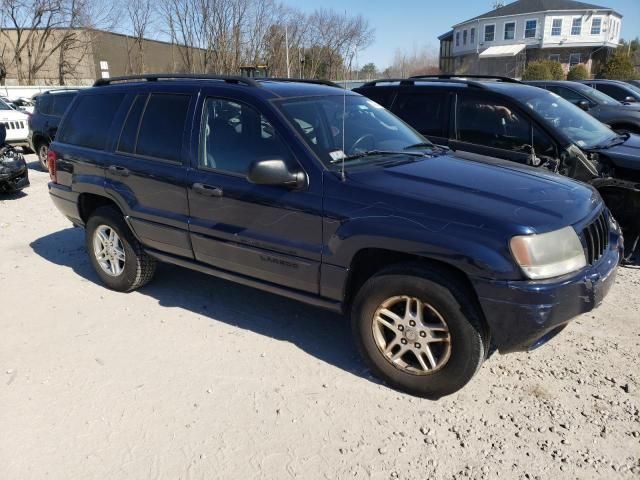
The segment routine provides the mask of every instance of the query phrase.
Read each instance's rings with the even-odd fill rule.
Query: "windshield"
[[[300,98],[286,100],[280,103],[281,110],[302,135],[307,143],[327,166],[334,166],[346,157],[357,156],[366,152],[402,151],[411,147],[429,148],[431,144],[427,140],[401,120],[373,101],[359,95],[335,96]],[[381,156],[370,155],[359,158],[355,161],[350,161],[350,165],[354,165],[379,161]],[[343,140],[343,124],[345,133]]]
[[[0,98],[0,110],[14,110],[2,100]]]
[[[574,143],[581,148],[588,149],[610,142],[617,137],[613,131],[585,112],[552,92],[542,90],[524,98],[523,102],[530,108],[535,111],[541,116],[555,129],[559,130]]]

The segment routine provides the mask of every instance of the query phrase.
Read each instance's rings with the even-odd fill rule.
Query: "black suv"
[[[489,353],[496,349],[503,353],[537,348],[562,330],[572,318],[597,306],[613,283],[623,244],[619,229],[595,189],[563,177],[502,161],[468,162],[432,144],[375,102],[331,84],[288,80],[154,75],[97,81],[95,88],[80,92],[69,109],[49,152],[50,194],[54,203],[73,223],[84,227],[89,258],[100,279],[113,290],[132,291],[152,279],[157,261],[176,264],[338,312],[350,312],[356,342],[370,367],[390,384],[414,394],[435,398],[456,391],[470,380]]]
[[[31,149],[36,152],[41,165],[44,170],[47,170],[47,157],[48,147],[55,137],[60,122],[67,108],[78,93],[78,90],[51,90],[38,95],[35,98],[34,112],[29,119],[29,135],[28,140]]]
[[[632,259],[640,238],[640,136],[616,133],[583,111],[553,93],[508,78],[496,77],[439,75],[415,77],[408,79],[383,79],[371,82],[355,90],[388,108],[434,142],[452,148],[459,157],[476,160],[481,156],[495,157],[537,167],[589,183],[598,189],[614,215],[621,223],[627,239],[627,258]]]
[[[527,84],[548,90],[558,95],[573,104],[581,108],[600,121],[608,125],[613,129],[621,133],[626,132],[640,134],[640,103],[632,103],[624,104],[601,92],[581,83],[568,81],[528,81]]]
[[[640,88],[632,84],[626,82],[615,80],[597,80],[585,80],[580,82],[606,94],[607,95],[623,103],[635,103],[640,102]]]

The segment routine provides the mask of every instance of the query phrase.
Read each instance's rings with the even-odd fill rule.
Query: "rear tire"
[[[373,372],[390,386],[416,396],[434,399],[456,392],[469,382],[479,369],[485,358],[489,340],[476,303],[470,299],[469,290],[448,273],[412,265],[400,265],[382,271],[367,281],[356,295],[352,310],[352,328],[356,343],[365,361]]]
[[[155,272],[156,266],[156,260],[146,253],[141,245],[135,238],[126,224],[120,212],[112,207],[100,207],[91,214],[86,226],[85,241],[90,260],[94,269],[104,284],[110,289],[123,292],[130,292],[143,286],[151,280]]]
[[[36,150],[36,154],[38,155],[38,159],[41,167],[44,171],[48,171],[48,164],[47,160],[49,145],[49,143],[43,140],[38,142],[35,146]]]

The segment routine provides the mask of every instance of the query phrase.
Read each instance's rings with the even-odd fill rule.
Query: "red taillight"
[[[51,180],[53,183],[57,183],[57,154],[53,150],[49,149],[47,155],[47,164]]]

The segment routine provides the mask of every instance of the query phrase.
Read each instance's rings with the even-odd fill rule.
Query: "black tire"
[[[111,289],[122,292],[130,292],[143,286],[151,280],[155,272],[156,266],[156,260],[145,252],[142,246],[134,237],[124,220],[121,213],[115,207],[100,207],[93,212],[87,221],[85,233],[85,243],[90,260],[95,271],[106,286]],[[116,232],[122,244],[125,254],[124,267],[121,273],[116,276],[110,275],[100,266],[94,250],[94,235],[97,229],[102,226],[107,226]]]
[[[49,142],[44,140],[40,140],[33,146],[36,148],[36,152],[41,169],[48,172],[47,157],[49,145]]]
[[[352,328],[356,343],[365,361],[374,373],[392,387],[410,394],[431,399],[436,399],[456,392],[470,381],[483,363],[488,349],[488,336],[476,301],[471,299],[468,289],[447,272],[410,265],[399,265],[382,271],[368,280],[357,293],[352,309]],[[450,347],[446,362],[435,371],[423,374],[414,374],[394,364],[386,357],[376,342],[373,325],[375,313],[385,300],[399,296],[414,297],[431,306],[439,313],[449,329]]]

